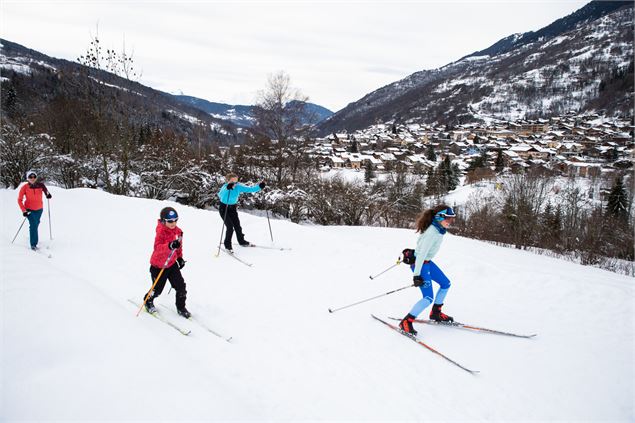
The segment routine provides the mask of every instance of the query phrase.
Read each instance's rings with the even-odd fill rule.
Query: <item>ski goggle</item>
[[[440,221],[447,219],[452,219],[456,218],[456,214],[454,212],[452,208],[447,208],[436,213],[435,218],[435,220]]]
[[[169,223],[174,223],[178,221],[178,218],[173,218],[171,219],[164,219],[164,222]]]

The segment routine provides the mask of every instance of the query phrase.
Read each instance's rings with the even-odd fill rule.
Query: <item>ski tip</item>
[[[231,342],[233,338],[234,337],[230,337],[225,339],[227,341],[225,342],[231,343]]]
[[[369,276],[369,279],[373,280],[373,276]]]
[[[329,313],[333,313],[332,309],[330,308],[328,309]]]

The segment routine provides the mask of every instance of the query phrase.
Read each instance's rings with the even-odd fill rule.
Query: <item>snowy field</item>
[[[521,333],[538,333],[535,339],[519,339],[443,327],[418,327],[422,339],[465,366],[481,371],[472,376],[370,318],[370,314],[402,317],[421,296],[415,287],[329,315],[328,310],[411,284],[411,272],[403,264],[375,281],[367,277],[393,264],[403,247],[415,245],[416,235],[410,230],[356,227],[323,227],[272,220],[276,245],[294,248],[288,251],[236,247],[239,255],[254,264],[251,269],[225,255],[214,257],[222,222],[217,213],[158,201],[120,197],[89,189],[64,190],[52,188],[53,241],[49,241],[46,211],[39,230],[45,255],[28,250],[28,228],[24,228],[13,245],[9,244],[22,219],[16,203],[17,191],[0,190],[2,216],[0,301],[2,325],[1,350],[0,421],[245,420],[361,420],[634,421],[634,279],[551,258],[448,235],[436,260],[453,282],[443,310],[462,322]],[[126,299],[139,300],[149,287],[148,263],[159,209],[172,204],[180,213],[179,225],[183,230],[189,310],[216,330],[233,337],[229,344],[174,314],[174,290],[155,301],[166,316],[193,330],[187,337],[146,314],[135,317],[136,310]],[[241,213],[247,239],[262,246],[270,243],[266,218]]]

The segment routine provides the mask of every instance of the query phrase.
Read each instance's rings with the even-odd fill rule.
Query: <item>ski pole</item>
[[[388,271],[397,266],[401,263],[401,258],[398,258],[396,263],[376,275],[368,277],[372,280],[387,272]]]
[[[414,286],[414,284],[399,288],[380,295],[374,297],[359,301],[355,303],[344,306],[339,308],[334,309],[328,308],[329,313],[333,313],[337,311],[351,307],[360,304],[379,298],[399,291],[409,288]]]
[[[266,209],[267,220],[268,222],[270,234],[272,243],[274,242],[272,232],[270,221],[268,209]]]
[[[176,249],[173,249],[169,255],[160,271],[151,288],[146,295],[143,302],[135,316],[138,316],[145,305],[150,295],[154,290],[155,287],[162,275],[170,260],[176,251]],[[177,241],[181,239],[181,237],[177,237]]]
[[[226,204],[225,202],[226,208],[223,219],[223,224],[219,241],[218,250],[216,254],[217,258],[220,254],[220,252],[222,241],[224,229],[225,229],[227,212],[229,207],[228,203],[230,194],[229,190],[227,190],[227,202]]]
[[[24,217],[24,220],[22,222],[11,243],[13,243],[17,237],[26,220],[27,220],[27,217]]]
[[[50,206],[50,202],[48,198],[47,199],[48,219],[49,223],[50,240],[53,240],[52,236],[51,219]]]

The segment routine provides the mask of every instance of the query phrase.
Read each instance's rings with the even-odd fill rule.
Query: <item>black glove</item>
[[[234,188],[235,184],[234,182],[231,182],[227,184],[226,189],[228,190],[232,190]]]
[[[47,193],[46,196],[47,199],[51,199],[52,197],[53,196],[49,193]]]
[[[178,249],[181,245],[180,241],[178,240],[173,240],[175,241],[171,241],[168,246],[172,250]]]
[[[183,266],[184,268],[186,262],[182,257],[178,257],[176,260],[177,266],[178,264],[179,269],[183,269]]]
[[[420,287],[420,286],[424,285],[424,283],[423,278],[419,275],[417,275],[413,277],[413,282],[415,287]]]
[[[261,189],[264,189],[266,185],[267,184],[263,181],[258,184]]]
[[[25,217],[26,217],[32,212],[28,210],[24,212],[21,214]]]

